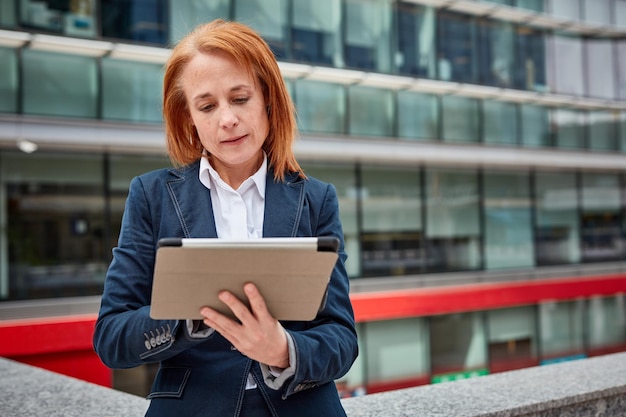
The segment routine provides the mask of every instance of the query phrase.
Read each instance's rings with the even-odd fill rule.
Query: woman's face
[[[182,86],[187,102],[192,123],[196,127],[201,143],[211,156],[211,163],[224,179],[234,175],[247,177],[256,172],[262,160],[261,148],[269,132],[269,123],[264,96],[258,82],[249,76],[246,70],[224,55],[199,53],[189,62],[182,75]]]

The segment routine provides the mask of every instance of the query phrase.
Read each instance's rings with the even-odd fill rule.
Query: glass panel
[[[103,58],[102,63],[102,118],[110,119],[151,122],[162,122],[161,114],[162,66],[155,64],[121,61],[113,59]]]
[[[23,49],[23,103],[24,113],[57,116],[72,116],[90,118],[97,118],[97,95],[98,87],[96,58],[52,53]]]
[[[101,0],[101,24],[102,36],[106,38],[122,39],[161,45],[165,45],[168,41],[168,19],[169,11],[168,0]]]
[[[518,143],[518,119],[517,104],[509,103],[492,100],[483,100],[483,129],[484,135],[483,142],[489,144],[499,144],[514,145]]]
[[[175,44],[195,27],[202,23],[209,22],[217,18],[228,20],[230,16],[230,0],[188,0],[184,1],[169,1],[169,19],[170,33],[169,35],[170,43]]]
[[[544,363],[549,363],[550,360],[572,357],[577,357],[582,354],[584,348],[583,341],[583,313],[584,305],[582,300],[571,302],[548,302],[539,304],[540,333],[541,351]]]
[[[583,14],[585,23],[595,25],[599,24],[604,25],[611,25],[611,0],[583,0]]]
[[[45,30],[51,32],[62,33],[68,36],[94,38],[97,34],[97,25],[95,19],[96,7],[95,0],[51,1],[42,1],[20,0],[20,22],[22,26]]]
[[[544,1],[545,0],[516,0],[516,6],[520,8],[542,12],[545,10]]]
[[[620,259],[626,252],[626,247],[621,227],[623,220],[619,179],[618,175],[582,173],[581,235],[582,259],[586,262],[596,262]]]
[[[492,373],[538,365],[537,349],[538,343],[535,308],[530,306],[486,311],[489,340],[489,367]]]
[[[235,3],[235,19],[241,22],[244,22],[254,28],[264,39],[269,45],[277,58],[282,58],[286,56],[287,48],[287,13],[288,9],[286,0],[233,0]]]
[[[342,85],[305,80],[295,80],[295,99],[299,126],[302,131],[329,133],[342,133],[345,131],[346,109],[346,88]]]
[[[436,78],[436,63],[434,46],[436,21],[434,8],[398,2],[396,3],[397,39],[396,67],[399,73],[413,75],[421,77]]]
[[[587,40],[587,59],[585,60],[588,77],[587,76],[588,95],[592,97],[612,99],[617,98],[615,80],[615,64],[612,41],[607,41]]]
[[[3,48],[0,47],[0,74],[3,74],[0,78],[0,112],[17,113],[18,109],[18,105],[17,101],[18,97],[18,63],[16,51],[15,49]]]
[[[555,130],[555,145],[560,148],[581,149],[585,149],[585,127],[584,123],[585,119],[585,114],[583,111],[560,109],[556,109],[551,112],[552,122],[552,126]]]
[[[626,0],[615,0],[614,6],[615,8],[614,18],[613,21],[616,26],[626,27]]]
[[[314,177],[332,184],[336,187],[339,202],[340,216],[343,228],[346,250],[348,257],[346,265],[347,270],[350,277],[356,277],[360,275],[360,255],[361,251],[358,230],[357,207],[357,196],[358,192],[356,187],[355,168],[350,165],[337,165],[302,161],[301,164],[306,175]]]
[[[477,99],[447,95],[442,97],[442,105],[443,139],[447,141],[470,142],[479,142],[479,102]]]
[[[604,349],[619,348],[620,352],[626,343],[626,331],[625,302],[624,295],[618,295],[609,297],[594,297],[589,300],[588,316],[587,318],[589,338],[589,345],[591,349]]]
[[[626,152],[626,112],[620,112],[619,115],[618,127],[619,135],[618,140],[620,148],[621,151]]]
[[[318,0],[314,2],[307,0],[294,0],[292,7],[292,26],[291,30],[292,56],[294,60],[339,67],[343,66],[341,51],[341,2],[337,0]]]
[[[477,81],[476,66],[475,26],[471,17],[464,15],[439,10],[437,24],[438,54],[438,78],[442,80],[447,80],[472,83]]]
[[[478,25],[478,44],[482,46],[479,50],[479,82],[486,85],[502,87],[510,87],[513,85],[514,73],[514,36],[513,25],[510,23],[493,20],[480,19]]]
[[[549,63],[554,73],[552,78],[549,82],[550,90],[557,93],[570,94],[580,96],[584,94],[584,84],[583,43],[579,38],[559,36],[554,36],[552,39],[554,54],[548,54],[548,58],[553,60]]]
[[[599,112],[589,112],[587,115],[589,139],[589,148],[593,150],[603,150],[608,151],[617,149],[616,143],[617,117],[611,112]]]
[[[363,344],[365,329],[370,323],[357,323],[356,326],[357,335],[359,342],[360,353],[353,364],[348,373],[341,378],[335,381],[338,392],[341,398],[361,396],[366,394],[365,360],[366,354],[363,349]]]
[[[484,368],[487,366],[487,344],[484,324],[481,313],[468,313],[430,317],[431,349],[432,374],[439,374]]]
[[[429,341],[426,320],[422,318],[411,318],[407,319],[379,321],[375,322],[369,322],[365,324],[367,336],[364,340],[364,348],[367,360],[366,366],[368,384],[375,384],[390,381],[424,378],[429,372]]]
[[[9,27],[13,27],[17,26],[16,19],[16,0],[0,0],[0,26]]]
[[[349,104],[349,133],[353,135],[374,136],[393,136],[393,130],[394,118],[393,93],[388,90],[366,87],[354,86],[349,88],[348,94]]]
[[[346,13],[345,26],[345,44],[344,49],[346,66],[350,67],[381,72],[390,72],[391,64],[390,50],[391,40],[391,20],[392,12],[390,2],[386,0],[346,0],[344,4]]]
[[[550,5],[549,10],[550,14],[554,15],[555,17],[568,19],[571,20],[580,20],[580,0],[549,0]]]
[[[551,145],[551,141],[549,123],[549,111],[546,107],[523,104],[520,106],[521,112],[521,127],[522,145],[528,147],[546,147]]]
[[[364,166],[362,170],[362,241],[362,276],[403,275],[417,273],[422,270],[424,257],[421,200],[420,173],[419,169],[370,167]]]
[[[517,26],[515,39],[517,48],[517,55],[516,63],[514,67],[515,79],[514,87],[522,89],[543,92],[547,91],[546,78],[546,36],[544,32],[538,30],[534,30],[524,26]]]
[[[397,100],[398,136],[404,138],[435,139],[439,139],[439,101],[436,95],[418,93],[406,91],[399,91],[397,94]]]
[[[470,270],[479,268],[481,264],[480,244],[480,217],[477,175],[475,171],[428,169],[426,175],[426,229],[428,254],[427,259],[429,270],[438,271]]]
[[[534,248],[532,230],[531,207],[529,177],[528,173],[512,173],[493,171],[486,171],[483,176],[485,232],[484,243],[485,268],[490,269],[534,266]]]
[[[615,45],[616,55],[615,59],[617,64],[617,84],[616,88],[619,99],[626,100],[626,40],[624,41],[615,41]],[[624,11],[626,14],[626,5]],[[623,26],[626,27],[626,21]]]
[[[535,244],[537,261],[537,265],[547,265],[577,263],[581,260],[580,247],[580,239],[578,205],[578,191],[575,174],[565,173],[537,173],[535,180],[535,201],[536,217]]]
[[[3,202],[7,214],[8,258],[8,293],[2,294],[3,299],[22,299],[93,295],[101,294],[110,248],[103,239],[108,226],[105,222],[105,200],[102,157],[77,154],[58,154],[38,152],[28,154],[13,152],[0,153],[1,187],[6,198]]]

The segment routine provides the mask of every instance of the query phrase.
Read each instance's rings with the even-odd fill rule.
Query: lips
[[[233,143],[237,143],[243,140],[247,135],[244,135],[240,136],[228,138],[222,141],[222,143],[229,144]]]

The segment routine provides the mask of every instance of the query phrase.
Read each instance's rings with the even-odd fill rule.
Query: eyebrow
[[[253,90],[253,89],[250,85],[244,84],[240,84],[233,87],[228,91],[231,92],[236,92],[242,90]],[[200,100],[208,98],[213,96],[211,93],[207,92],[203,93],[201,93],[193,97],[193,102]]]

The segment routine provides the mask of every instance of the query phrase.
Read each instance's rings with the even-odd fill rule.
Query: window
[[[361,183],[362,185],[361,200],[362,214],[362,276],[404,275],[423,271],[425,252],[424,254],[421,200],[420,171],[412,168],[395,169],[370,166],[363,166]]]
[[[530,190],[529,175],[525,173],[515,173],[495,171],[486,171],[483,176],[485,233],[484,238],[485,269],[521,267],[534,267],[534,249],[532,231]]]
[[[535,308],[529,306],[486,311],[487,316],[489,356],[489,367],[491,372],[500,372],[538,365],[537,349],[538,343]]]
[[[162,75],[162,66],[155,64],[122,61],[108,58],[102,58],[102,88],[101,92],[102,102],[102,118],[107,119],[126,120],[144,122],[161,122],[162,118],[161,113]]]
[[[559,18],[570,20],[580,20],[580,0],[548,0],[550,5],[549,9],[549,13]]]
[[[578,191],[575,174],[569,173],[545,173],[536,173],[535,180],[535,214],[536,220],[535,239],[536,261],[538,266],[577,263],[581,260],[580,247],[580,236],[578,206]]]
[[[588,128],[588,146],[590,150],[609,151],[617,149],[616,143],[617,123],[617,119],[613,112],[597,111],[592,111],[587,114]]]
[[[625,300],[623,294],[609,297],[594,297],[589,300],[587,312],[588,316],[586,322],[588,326],[589,342],[589,347],[592,353],[601,354],[612,352],[623,351],[626,344],[626,315]]]
[[[435,316],[430,319],[430,335],[432,370],[435,377],[439,374],[462,371],[483,369],[487,367],[486,335],[481,312]]]
[[[581,238],[582,260],[586,262],[597,262],[621,259],[626,252],[625,241],[621,228],[623,221],[622,216],[623,209],[621,202],[619,176],[611,174],[582,173],[581,206]]]
[[[549,121],[549,110],[545,107],[526,104],[520,105],[521,127],[521,141],[523,146],[530,147],[546,147],[552,145],[552,139],[550,134]]]
[[[513,71],[515,75],[515,79],[514,84],[515,88],[543,92],[547,91],[546,70],[546,36],[544,32],[524,26],[516,26],[515,40],[517,48],[516,62]]]
[[[20,3],[20,22],[21,26],[33,28],[51,32],[61,33],[69,36],[93,38],[97,36],[97,25],[95,20],[96,12],[95,0],[55,1],[42,1],[22,0]]]
[[[617,98],[615,80],[615,64],[612,41],[608,41],[586,40],[587,59],[585,60],[587,77],[588,95],[592,97],[611,99]]]
[[[16,21],[16,0],[0,0],[0,26],[9,27],[13,27],[17,26]]]
[[[583,19],[585,23],[593,25],[611,25],[611,0],[583,0]]]
[[[442,97],[442,124],[443,140],[454,142],[479,142],[479,102],[477,99],[447,95]]]
[[[548,55],[549,62],[548,64],[552,71],[553,76],[549,83],[550,89],[552,92],[582,96],[585,91],[585,81],[583,75],[584,70],[583,57],[583,44],[580,38],[559,36],[552,37],[553,53]]]
[[[397,36],[397,51],[395,59],[396,67],[399,73],[429,78],[436,78],[436,60],[434,46],[436,21],[434,8],[398,2],[396,6]]]
[[[295,98],[299,127],[302,131],[326,133],[343,133],[345,130],[346,118],[346,91],[343,85],[304,80],[295,80]]]
[[[437,37],[438,41],[437,60],[438,78],[447,81],[454,81],[472,83],[476,83],[477,79],[477,65],[475,33],[475,24],[471,17],[446,11],[439,11],[437,14]]]
[[[292,22],[291,34],[292,56],[294,60],[338,67],[343,67],[341,48],[341,0],[318,0],[314,2],[307,0],[294,0],[292,7]]]
[[[375,136],[381,136],[388,137],[393,136],[394,116],[393,95],[390,90],[376,88],[357,86],[353,86],[348,89],[349,111],[349,133],[352,135]]]
[[[618,126],[619,136],[618,140],[619,144],[619,148],[622,152],[626,152],[626,112],[621,112],[618,116]]]
[[[584,302],[581,300],[570,302],[546,302],[539,304],[540,348],[543,364],[566,359],[582,357],[584,349],[583,338],[583,314]]]
[[[23,105],[24,113],[31,114],[53,116],[68,116],[88,118],[97,118],[97,96],[98,88],[96,59],[88,57],[73,55],[68,55],[23,49]]]
[[[478,25],[478,44],[482,46],[479,51],[479,82],[486,85],[502,87],[512,87],[514,80],[514,37],[513,24],[494,20],[481,19]]]
[[[391,8],[389,0],[345,0],[344,6],[346,11],[345,22],[345,36],[344,51],[346,66],[361,69],[380,72],[390,72],[391,66],[390,48],[391,44]]]
[[[545,10],[544,0],[516,0],[516,6],[520,8],[531,10],[535,11],[542,12]]]
[[[492,100],[482,100],[483,130],[483,142],[489,144],[516,145],[518,142],[518,114],[517,107],[514,103],[509,103]]]
[[[170,31],[169,35],[170,43],[175,44],[199,24],[209,22],[215,19],[220,18],[227,20],[229,19],[230,0],[194,0],[192,1],[169,1]]]
[[[429,271],[437,272],[448,271],[471,270],[481,268],[480,248],[481,244],[478,185],[477,173],[473,171],[436,169],[427,169],[426,174],[426,210],[427,266]]]
[[[399,91],[397,94],[397,114],[398,136],[402,138],[413,139],[439,139],[439,100],[436,95],[426,94],[407,91]]]
[[[615,0],[614,7],[615,7],[615,11],[613,15],[613,23],[617,26],[626,27],[626,0]]]
[[[14,49],[4,48],[0,47],[0,73],[4,75],[0,79],[0,113],[6,112],[11,113],[18,113],[18,70],[17,55]]]
[[[555,134],[555,146],[560,148],[579,149],[585,149],[585,114],[583,111],[563,109],[556,109],[551,112],[552,124]]]
[[[615,46],[616,54],[615,58],[617,65],[617,78],[616,93],[621,100],[626,100],[626,40],[621,41],[615,41]],[[626,6],[624,6],[625,12],[626,14]],[[626,26],[626,21],[623,25]]]
[[[167,0],[100,0],[101,29],[103,37],[141,42],[163,46],[167,44],[169,38],[168,29],[169,23],[168,18],[169,12]]]

